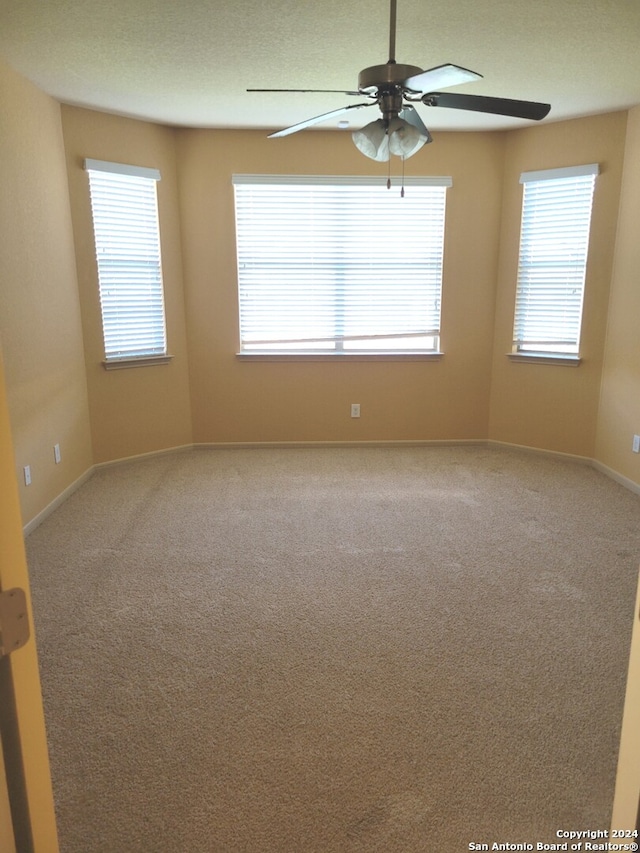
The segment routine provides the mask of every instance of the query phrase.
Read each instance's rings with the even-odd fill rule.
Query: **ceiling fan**
[[[303,121],[271,134],[269,138],[281,137],[289,135],[350,111],[377,105],[383,116],[351,134],[355,144],[363,154],[377,161],[388,161],[391,153],[406,159],[417,152],[423,145],[432,141],[432,137],[413,104],[421,103],[429,107],[442,107],[495,114],[532,120],[542,120],[549,112],[550,104],[485,96],[435,91],[482,79],[482,75],[453,64],[444,64],[427,70],[411,65],[397,63],[395,57],[396,12],[397,0],[390,0],[389,60],[386,64],[367,67],[359,73],[357,91],[294,89],[248,89],[247,92],[279,92],[290,93],[337,92],[369,99]]]

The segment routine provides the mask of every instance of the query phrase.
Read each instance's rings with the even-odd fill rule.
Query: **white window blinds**
[[[591,165],[524,173],[520,180],[523,185],[523,201],[514,331],[513,351],[578,355],[593,194],[598,164]]]
[[[347,177],[234,175],[241,346],[241,352],[371,352],[436,351],[439,343],[446,186],[451,186],[451,178],[406,178],[404,199],[379,178]]]
[[[166,334],[156,184],[160,177],[158,170],[86,159],[85,166],[89,176],[106,362],[166,355]]]

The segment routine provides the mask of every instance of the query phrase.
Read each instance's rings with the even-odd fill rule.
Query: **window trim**
[[[132,165],[86,158],[84,161],[84,169],[87,171],[98,171],[134,177],[140,177],[145,178],[159,182],[161,179],[161,174],[159,170],[155,168]]]
[[[524,188],[521,203],[520,241],[518,251],[513,325],[512,330],[512,350],[506,356],[513,362],[571,366],[575,367],[581,365],[580,345],[582,328],[588,259],[595,188],[595,179],[594,181],[589,212],[589,228],[587,234],[583,281],[582,282],[580,314],[575,352],[546,350],[521,349],[522,342],[516,339],[518,301],[520,294],[520,276],[522,256],[522,246],[525,205]],[[519,183],[523,185],[531,183],[590,176],[597,177],[601,171],[598,163],[581,165],[524,172],[520,175]]]
[[[103,360],[102,363],[105,370],[115,370],[139,367],[143,367],[166,364],[170,363],[173,359],[173,355],[169,354],[163,355],[113,358],[107,360]]]
[[[235,354],[237,361],[256,362],[328,362],[342,359],[349,362],[366,361],[370,362],[377,361],[440,361],[446,353],[442,351],[427,350],[423,351],[399,351],[377,352],[358,351],[352,352],[335,350],[324,353],[305,353],[279,352],[275,351],[270,353],[244,352],[240,351]]]
[[[527,352],[520,351],[507,353],[507,358],[514,363],[534,363],[539,364],[561,366],[577,367],[581,364],[583,359],[580,355],[564,354],[543,353],[531,351]]]
[[[108,355],[106,351],[107,343],[105,328],[105,318],[102,301],[102,282],[100,278],[100,268],[97,255],[95,214],[90,172],[102,172],[120,176],[140,178],[157,183],[161,180],[161,172],[156,168],[85,158],[83,168],[88,174],[94,248],[98,285],[103,341],[105,356],[101,364],[107,370],[152,366],[169,363],[173,358],[168,349],[168,341],[166,307],[164,285],[158,199],[156,189],[154,193],[155,199],[155,225],[157,229],[157,258],[159,274],[164,348],[162,352],[150,352],[137,355],[125,352]]]
[[[444,356],[440,348],[441,338],[441,309],[437,308],[440,320],[436,333],[425,329],[421,337],[435,337],[435,348],[427,349],[418,348],[386,349],[367,348],[366,342],[381,336],[374,333],[368,337],[360,336],[366,344],[361,348],[343,348],[338,337],[334,348],[324,350],[320,347],[314,350],[312,345],[308,350],[283,347],[278,350],[278,341],[274,339],[271,348],[259,349],[259,342],[255,343],[255,349],[243,348],[242,332],[239,327],[239,347],[235,357],[240,361],[334,361],[342,358],[352,361],[438,361]],[[264,185],[323,186],[335,187],[342,186],[353,187],[364,186],[387,187],[387,179],[377,175],[294,175],[269,174],[232,174],[232,187],[247,185],[259,186]],[[409,176],[404,178],[404,187],[439,187],[445,190],[454,184],[451,176]],[[442,255],[439,286],[440,290],[439,303],[442,297],[446,212],[446,205],[442,212]],[[237,223],[238,210],[236,201],[236,241],[238,240]],[[408,340],[407,335],[398,334],[398,338]],[[238,291],[240,297],[240,281],[238,277]],[[241,308],[239,304],[239,322]],[[393,337],[389,334],[381,337]]]

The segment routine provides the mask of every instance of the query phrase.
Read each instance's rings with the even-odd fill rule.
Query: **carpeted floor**
[[[458,853],[475,844],[557,842],[556,829],[608,829],[640,552],[640,498],[586,465],[498,447],[471,447],[197,450],[143,460],[100,471],[27,538],[62,853]]]

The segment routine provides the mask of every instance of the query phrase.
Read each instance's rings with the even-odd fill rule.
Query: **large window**
[[[121,366],[125,364],[159,360],[167,355],[165,320],[156,185],[161,176],[157,170],[86,159],[85,165],[89,178],[99,284],[106,366]]]
[[[433,353],[439,351],[445,204],[446,188],[452,184],[449,177],[405,179],[405,197],[378,178],[234,175],[236,217],[241,353],[296,353],[344,355],[363,353]]]
[[[593,194],[598,165],[591,165],[524,173],[520,179],[523,186],[523,201],[514,331],[513,352],[525,355],[542,355],[578,358]]]

